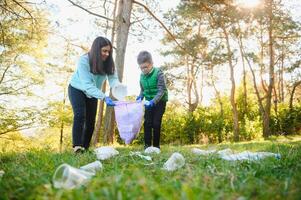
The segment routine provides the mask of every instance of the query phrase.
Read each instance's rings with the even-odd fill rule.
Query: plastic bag
[[[103,146],[105,147],[100,147],[95,149],[94,151],[97,157],[97,159],[101,160],[105,160],[109,158],[119,154],[119,152],[112,147],[108,146]]]
[[[193,153],[197,155],[208,155],[216,152],[216,150],[204,150],[196,148],[193,148],[192,150],[192,154]]]
[[[2,176],[6,173],[2,170],[0,170],[0,178],[2,178]]]
[[[243,152],[235,154],[222,155],[221,158],[227,160],[231,161],[242,160],[251,160],[249,161],[259,160],[268,157],[274,157],[278,159],[280,158],[280,154],[277,154],[269,152],[257,152],[243,151]]]
[[[127,95],[127,86],[122,84],[119,84],[112,88],[112,95],[118,100],[124,100]]]
[[[160,153],[160,149],[156,147],[150,147],[146,148],[144,152],[148,154],[150,154],[154,153],[159,154]]]
[[[143,102],[141,101],[137,102],[117,101],[115,102],[116,106],[114,106],[115,115],[117,126],[121,139],[125,141],[125,144],[130,144],[137,136],[140,130],[142,122],[144,111]]]
[[[130,152],[130,154],[128,155],[133,156],[137,156],[143,159],[150,161],[152,161],[152,158],[149,156],[145,156],[141,154],[142,153],[137,151],[135,152]]]
[[[221,150],[220,150],[216,153],[219,154],[220,157],[232,154],[235,153],[229,148]]]
[[[164,163],[163,168],[164,169],[168,171],[173,171],[182,167],[185,165],[185,160],[182,154],[181,154],[177,152],[176,152],[172,154],[168,160]]]
[[[78,169],[67,164],[61,164],[56,170],[53,176],[53,184],[55,188],[72,189],[80,187],[82,185],[86,185],[84,184],[88,183],[92,176],[96,175],[95,174],[84,170]]]
[[[100,161],[95,161],[93,162],[88,164],[81,167],[79,168],[82,170],[83,170],[96,174],[96,172],[102,168],[102,165]]]

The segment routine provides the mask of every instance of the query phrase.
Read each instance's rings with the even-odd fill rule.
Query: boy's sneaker
[[[85,149],[86,148],[84,148],[80,146],[74,146],[73,149],[74,153],[83,153]]]

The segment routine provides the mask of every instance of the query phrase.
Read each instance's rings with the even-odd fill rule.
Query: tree
[[[0,93],[0,99],[2,110],[2,115],[0,123],[2,134],[29,128],[35,123],[37,114],[40,111],[32,106],[27,108],[17,103],[11,103],[28,97],[33,96],[33,87],[42,83],[43,81],[43,63],[42,65],[43,54],[42,49],[46,46],[48,31],[48,25],[45,15],[46,11],[38,7],[38,3],[34,3],[15,0],[0,1],[0,13],[1,11],[0,24],[1,29],[0,36]]]

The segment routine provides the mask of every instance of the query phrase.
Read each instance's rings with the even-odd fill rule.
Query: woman
[[[97,37],[93,42],[89,52],[81,56],[78,61],[76,70],[72,76],[68,89],[69,99],[72,106],[74,116],[73,120],[72,135],[73,149],[75,153],[82,152],[89,148],[90,143],[94,129],[97,107],[97,99],[102,99],[106,102],[107,106],[113,106],[115,105],[111,98],[107,97],[100,89],[105,80],[108,79],[111,88],[120,85],[112,56],[112,44],[107,38],[101,37]]]

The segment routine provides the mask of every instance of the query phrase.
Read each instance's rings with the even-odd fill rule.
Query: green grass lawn
[[[226,161],[214,156],[196,156],[190,151],[194,147],[205,149],[209,147],[198,145],[190,146],[161,146],[162,153],[158,155],[152,155],[153,163],[137,157],[128,155],[130,151],[141,151],[143,146],[117,147],[119,155],[108,160],[102,161],[103,169],[96,174],[87,185],[73,190],[54,189],[52,185],[52,177],[56,168],[63,163],[68,163],[76,168],[96,160],[96,156],[91,151],[76,156],[71,152],[58,153],[47,150],[34,150],[24,153],[6,153],[0,155],[0,167],[5,173],[0,180],[0,199],[241,199],[301,199],[301,137],[293,140],[281,140],[216,145],[209,148],[219,149],[230,148],[238,152],[246,150],[255,151],[267,151],[281,154],[281,159],[269,158],[255,162],[245,161]],[[173,172],[162,171],[162,166],[173,152],[180,152],[186,159],[185,167]]]

